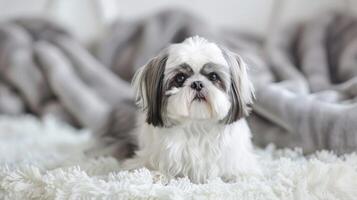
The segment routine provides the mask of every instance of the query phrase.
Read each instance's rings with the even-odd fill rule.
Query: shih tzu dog
[[[142,112],[137,116],[137,127],[131,133],[133,143],[132,148],[137,147],[132,157],[123,162],[126,169],[134,169],[144,167],[161,172],[169,177],[189,177],[192,182],[202,183],[211,178],[220,177],[224,180],[231,180],[241,174],[256,174],[260,172],[252,147],[250,130],[244,117],[249,114],[249,107],[253,99],[253,88],[248,76],[246,66],[241,57],[219,46],[200,37],[196,36],[188,39],[181,43],[171,45],[137,71],[133,80],[133,85],[136,92],[136,102]]]

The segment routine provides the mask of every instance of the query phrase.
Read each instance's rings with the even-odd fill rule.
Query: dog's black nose
[[[191,83],[191,88],[196,90],[197,91],[201,91],[201,90],[204,86],[202,82],[200,81],[195,81]]]

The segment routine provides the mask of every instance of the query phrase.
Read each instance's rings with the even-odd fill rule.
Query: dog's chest
[[[129,168],[141,167],[144,166],[152,170],[156,170],[172,177],[188,176],[193,182],[203,182],[208,179],[215,177],[230,178],[235,176],[240,173],[254,173],[258,171],[255,157],[252,151],[252,147],[249,128],[245,120],[241,120],[232,124],[220,126],[216,124],[194,124],[172,128],[157,128],[147,125],[142,126],[138,136],[139,144],[139,149],[136,153],[136,156],[128,163]]]
[[[221,139],[223,130],[221,130],[217,127],[213,127],[200,125],[191,125],[186,127],[170,130],[162,145],[167,147],[169,154],[179,154],[183,159],[188,161],[192,159],[193,160],[211,157],[212,160],[220,154],[221,144]]]
[[[217,176],[220,169],[220,159],[224,158],[225,150],[226,146],[224,144],[224,129],[220,127],[193,124],[185,127],[162,130],[158,130],[152,133],[153,137],[150,150],[151,150],[150,156],[152,161],[150,164],[152,167],[161,171],[165,171],[170,174],[175,174],[179,176],[190,176],[188,177],[197,176],[196,179],[206,178],[211,175],[213,176]]]

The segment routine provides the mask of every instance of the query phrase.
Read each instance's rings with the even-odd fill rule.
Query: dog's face
[[[159,127],[168,127],[179,124],[183,122],[196,120],[200,121],[204,120],[221,123],[229,124],[245,116],[249,113],[249,106],[252,102],[253,90],[252,85],[248,77],[245,64],[239,56],[204,39],[196,36],[196,37],[186,39],[183,43],[173,44],[163,51],[156,57],[151,60],[136,73],[133,80],[133,84],[136,91],[136,99],[138,104],[145,112],[147,116],[147,123]]]

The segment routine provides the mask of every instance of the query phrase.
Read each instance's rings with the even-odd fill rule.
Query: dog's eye
[[[213,73],[209,73],[208,76],[209,80],[214,82],[219,80],[219,77],[216,73],[212,72]]]
[[[179,75],[178,73],[175,77],[175,81],[180,84],[182,84],[186,79],[186,78],[185,74],[181,73]]]

